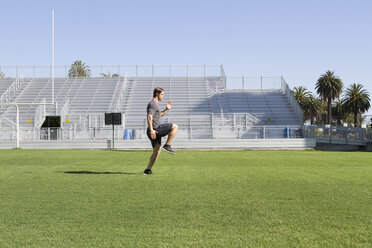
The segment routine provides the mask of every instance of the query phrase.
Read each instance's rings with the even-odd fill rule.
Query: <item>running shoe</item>
[[[167,152],[174,155],[176,154],[172,149],[170,145],[165,144],[162,149]]]

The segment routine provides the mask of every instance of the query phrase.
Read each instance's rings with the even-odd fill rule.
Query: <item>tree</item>
[[[317,98],[309,91],[304,87],[300,86],[298,87],[294,87],[292,91],[292,92],[303,111],[304,115],[304,121],[308,119],[310,119],[312,126],[315,122],[315,118],[319,123],[319,120],[323,119],[323,116],[325,112],[326,106],[324,109],[324,100]]]
[[[336,101],[335,101],[332,107],[332,116],[336,117],[337,123],[339,125],[341,125],[341,123],[345,118],[345,105],[343,101],[342,100],[338,100]]]
[[[91,72],[89,68],[89,66],[87,66],[80,60],[76,61],[75,61],[71,66],[69,70],[68,76],[71,77],[87,77],[89,78],[91,74]]]
[[[334,75],[334,72],[328,71],[326,73],[321,75],[316,84],[315,88],[317,92],[321,98],[327,101],[328,107],[328,119],[327,121],[329,125],[331,123],[332,111],[332,101],[337,98],[339,98],[340,94],[342,93],[343,85],[343,84],[341,79]]]
[[[112,76],[110,72],[108,72],[108,74],[103,73],[99,74],[104,78],[118,78],[121,77],[117,74],[113,74]]]
[[[0,72],[0,80],[5,79],[5,73],[1,71]]]
[[[311,94],[310,94],[305,104],[305,109],[304,111],[306,116],[310,118],[312,126],[314,123],[314,119],[316,118],[317,120],[321,119],[322,111],[322,100],[315,97]]]
[[[354,114],[349,112],[346,112],[345,115],[344,122],[346,123],[354,123]],[[362,122],[363,124],[366,119],[366,116],[361,115],[363,114],[358,113],[357,118],[357,124],[355,126],[354,124],[352,125],[357,127],[360,126],[361,126]]]
[[[300,86],[298,87],[294,87],[292,91],[293,95],[294,95],[297,102],[298,102],[302,109],[304,109],[305,104],[308,99],[308,97],[312,94],[304,87]]]
[[[328,114],[328,105],[326,100],[319,98],[314,97],[316,96],[312,96],[311,99],[313,107],[313,113],[316,118],[317,122],[316,124],[325,124],[327,119]]]
[[[361,84],[355,84],[355,83],[351,85],[350,86],[346,91],[344,99],[345,106],[347,110],[348,111],[354,114],[354,124],[356,127],[358,122],[357,120],[358,114],[362,114],[367,111],[370,107],[370,102],[369,93],[365,90]]]
[[[292,93],[303,111],[303,121],[305,121],[309,116],[307,109],[308,98],[311,94],[305,87],[299,86],[300,87],[295,87],[293,88]]]

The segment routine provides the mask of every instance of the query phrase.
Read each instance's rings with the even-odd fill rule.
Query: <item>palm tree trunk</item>
[[[328,124],[331,124],[331,116],[332,106],[332,102],[331,101],[333,100],[329,99],[328,100]]]
[[[357,119],[358,111],[354,111],[354,127],[357,127]]]

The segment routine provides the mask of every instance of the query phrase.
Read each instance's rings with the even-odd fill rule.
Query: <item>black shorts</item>
[[[157,127],[153,129],[158,132],[156,134],[156,139],[152,139],[150,134],[150,130],[151,129],[147,128],[147,135],[151,142],[153,149],[157,143],[158,144],[161,145],[161,138],[167,135],[171,131],[173,124],[171,123],[163,123],[165,124],[161,124]]]

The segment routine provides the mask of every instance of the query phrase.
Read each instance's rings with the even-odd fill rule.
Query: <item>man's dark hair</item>
[[[165,90],[162,88],[157,87],[157,88],[154,89],[153,93],[153,97],[155,97],[159,94]]]

